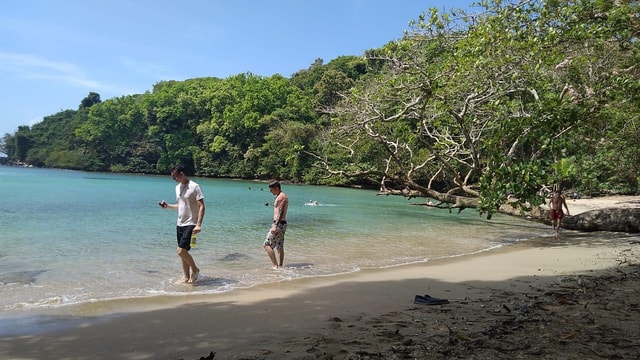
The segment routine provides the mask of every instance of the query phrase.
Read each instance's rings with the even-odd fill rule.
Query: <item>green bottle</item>
[[[191,249],[192,248],[196,247],[197,238],[197,234],[196,233],[192,233],[190,244]]]

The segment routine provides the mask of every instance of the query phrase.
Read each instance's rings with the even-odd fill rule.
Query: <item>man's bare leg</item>
[[[184,277],[183,281],[186,283],[189,281],[190,277],[190,266],[185,260],[181,258],[181,261],[183,269]]]
[[[278,263],[277,263],[274,251],[269,245],[265,245],[263,246],[269,257],[273,265],[273,269],[277,269],[278,267]]]
[[[279,259],[279,267],[283,267],[284,255],[284,249],[282,248],[283,249],[278,249]]]
[[[197,278],[199,273],[199,269],[196,265],[194,260],[187,250],[180,248],[178,250],[178,255],[181,257],[183,265],[183,269],[187,282],[194,282]],[[189,273],[191,269],[191,274]]]

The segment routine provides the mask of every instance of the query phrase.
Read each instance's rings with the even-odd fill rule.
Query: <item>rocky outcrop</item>
[[[574,216],[565,216],[562,221],[561,226],[568,229],[583,231],[608,231],[634,233],[640,232],[640,208],[608,208],[592,210],[581,213]]]

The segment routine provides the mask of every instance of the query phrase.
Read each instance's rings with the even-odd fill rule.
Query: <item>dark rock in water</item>
[[[36,282],[37,276],[45,272],[45,270],[26,270],[28,271],[12,272],[14,273],[2,274],[0,276],[0,284],[31,284]]]
[[[313,267],[313,263],[289,263],[291,264],[286,264],[286,268],[305,269],[311,268]]]
[[[243,259],[249,258],[248,256],[240,253],[231,253],[220,259],[223,261],[237,261]]]
[[[215,356],[216,353],[212,351],[211,351],[209,355],[205,357],[200,357],[199,360],[212,360],[216,357]]]

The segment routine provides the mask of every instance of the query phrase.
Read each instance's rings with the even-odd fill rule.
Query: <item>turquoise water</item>
[[[192,286],[183,284],[181,265],[176,253],[175,227],[176,211],[159,209],[157,202],[163,199],[173,203],[175,182],[168,176],[129,175],[0,166],[0,314],[107,300],[225,292],[269,282],[284,281],[305,277],[328,276],[371,268],[389,267],[478,252],[549,234],[548,227],[498,215],[489,222],[472,210],[464,210],[462,214],[412,205],[403,197],[377,196],[375,191],[312,186],[282,185],[290,200],[286,246],[285,270],[273,271],[261,244],[271,223],[273,197],[264,182],[194,178],[201,186],[205,196],[206,212],[203,230],[192,253],[201,271],[202,279]],[[308,206],[311,199],[318,201],[321,206]]]

